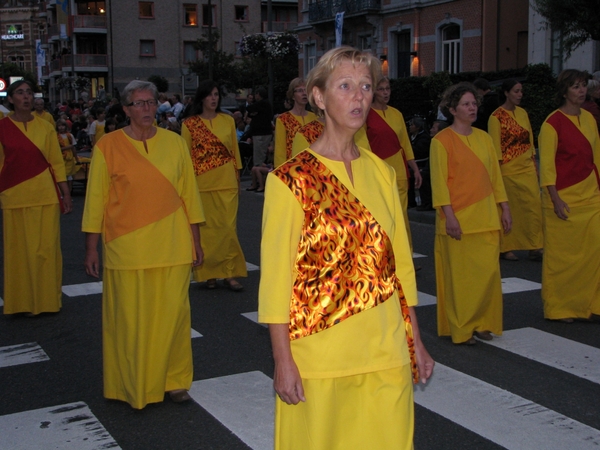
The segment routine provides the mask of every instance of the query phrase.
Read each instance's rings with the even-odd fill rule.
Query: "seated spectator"
[[[264,192],[265,188],[265,182],[267,174],[272,171],[274,167],[273,163],[274,151],[274,144],[272,140],[267,149],[267,155],[264,163],[258,166],[253,166],[251,170],[252,182],[251,186],[245,190],[249,191]]]

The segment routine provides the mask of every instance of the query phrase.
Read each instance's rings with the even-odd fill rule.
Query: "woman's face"
[[[152,92],[148,90],[135,90],[131,95],[130,102],[131,106],[125,106],[124,109],[126,114],[130,119],[132,125],[142,128],[147,128],[153,126],[154,121],[158,105],[156,103],[155,98]],[[132,104],[137,102],[142,102],[138,108]],[[155,104],[149,106],[148,100]]]
[[[477,116],[477,108],[478,110],[477,102],[474,95],[470,92],[468,92],[463,95],[455,108],[449,108],[450,112],[454,117],[454,121],[465,125],[470,125],[476,120]]]
[[[219,99],[219,95],[218,88],[215,87],[208,96],[203,99],[203,111],[215,112],[218,105]]]
[[[67,129],[65,125],[63,124],[59,124],[57,127],[58,132],[62,134],[66,133],[66,129]]]
[[[328,78],[324,92],[315,87],[313,91],[313,95],[317,104],[325,113],[326,126],[332,125],[357,131],[364,124],[372,102],[373,96],[372,78],[368,67],[363,64],[354,64],[349,61],[344,61],[334,69]]]
[[[573,85],[569,87],[564,97],[565,97],[566,103],[575,106],[580,107],[584,102],[586,98],[587,90],[587,82],[584,80],[577,80]]]
[[[507,99],[512,105],[517,106],[519,105],[522,99],[523,95],[523,89],[521,84],[517,83],[516,85],[512,87],[510,91],[506,92],[505,93]]]
[[[388,80],[384,80],[379,83],[374,93],[376,102],[384,104],[388,104],[391,94],[391,90],[390,83]]]
[[[294,104],[299,104],[305,106],[308,102],[306,87],[305,85],[298,85],[294,90],[293,98],[294,100]]]
[[[23,83],[17,86],[15,90],[13,91],[13,95],[8,97],[9,101],[13,105],[15,112],[29,112],[32,110],[33,102],[33,92],[27,83]]]

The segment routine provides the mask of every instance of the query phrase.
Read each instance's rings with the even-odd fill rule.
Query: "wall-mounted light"
[[[416,57],[418,56],[418,52],[416,51],[412,51],[411,53],[410,51],[410,56]]]

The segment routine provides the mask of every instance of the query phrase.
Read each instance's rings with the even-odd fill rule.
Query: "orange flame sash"
[[[501,136],[502,162],[505,164],[525,153],[529,150],[531,146],[529,130],[523,127],[503,108],[498,108],[493,114],[499,121],[501,128]]]
[[[303,125],[289,112],[285,112],[279,116],[279,118],[283,124],[285,128],[286,132],[286,160],[290,158],[291,156],[293,140],[296,134]]]
[[[210,131],[199,116],[193,116],[183,121],[190,133],[192,141],[191,155],[196,176],[200,175],[218,167],[222,166],[232,161],[237,170],[236,159],[230,150],[223,144],[219,138]]]
[[[318,120],[314,120],[301,127],[297,132],[303,135],[310,146],[322,135],[324,129],[324,125]]]
[[[397,291],[404,321],[414,379],[418,379],[412,329],[408,306],[395,270],[395,260],[392,244],[386,232],[368,210],[328,168],[309,152],[304,151],[272,172],[288,186],[305,212],[304,224],[295,263],[296,275],[292,291],[289,332],[292,341],[327,329],[361,312],[377,306],[387,300]]]

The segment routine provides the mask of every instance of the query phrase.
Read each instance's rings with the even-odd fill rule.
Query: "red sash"
[[[572,186],[588,178],[591,172],[594,170],[600,187],[600,179],[597,168],[594,162],[592,146],[588,140],[574,123],[561,112],[557,111],[547,119],[547,123],[553,127],[557,133],[558,141],[557,149],[555,157],[556,177],[556,189],[561,190]]]
[[[191,156],[196,176],[200,175],[211,170],[224,165],[232,160],[234,168],[238,169],[235,157],[226,146],[222,143],[220,139],[211,132],[199,116],[194,116],[183,121],[190,133],[192,140]]]
[[[384,160],[394,155],[400,151],[402,155],[406,172],[407,178],[410,178],[410,173],[408,167],[405,153],[398,138],[397,134],[383,118],[372,108],[371,108],[368,114],[366,122],[366,132],[372,152],[380,158]]]
[[[288,186],[304,211],[305,219],[295,263],[296,278],[292,290],[289,332],[290,340],[301,338],[330,328],[354,315],[372,308],[384,302],[397,291],[404,320],[414,381],[418,381],[411,322],[408,308],[401,284],[396,275],[395,260],[392,244],[386,232],[367,209],[330,170],[308,151],[304,151],[272,172]]]
[[[62,196],[58,188],[53,168],[48,162],[38,147],[25,135],[21,131],[13,122],[10,118],[5,118],[0,121],[0,141],[3,145],[5,157],[3,166],[0,172],[0,192],[4,191],[33,178],[49,169],[61,208],[63,210]]]

